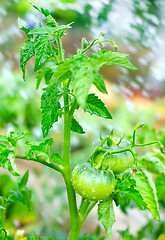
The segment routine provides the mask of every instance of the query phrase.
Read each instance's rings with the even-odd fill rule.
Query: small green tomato
[[[130,152],[126,151],[127,152],[124,152],[108,155],[105,157],[102,164],[103,168],[107,168],[113,171],[115,175],[119,174],[125,171],[126,170],[133,164],[134,160],[132,155]],[[119,146],[113,145],[107,150],[113,151],[117,151],[122,149],[126,147],[126,145],[122,144]],[[103,156],[104,152],[100,152],[93,160],[96,164],[100,161],[102,156]]]
[[[106,198],[110,195],[111,195],[115,188],[116,182],[115,177],[112,171],[108,170],[97,170],[97,169],[93,167],[92,168],[90,163],[85,163],[81,165],[77,165],[74,169],[72,173],[72,184],[75,191],[83,197],[90,200],[97,201],[102,200]]]

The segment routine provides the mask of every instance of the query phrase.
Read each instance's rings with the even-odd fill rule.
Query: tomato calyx
[[[97,149],[96,148],[94,152],[89,160],[93,165],[96,169],[101,170],[108,170],[106,169],[112,170],[115,174],[119,174],[123,172],[132,166],[134,162],[134,154],[132,148],[131,150],[131,145],[124,137],[120,139],[110,138],[112,137],[107,137],[107,138],[103,143],[102,145],[100,144]],[[111,141],[112,145],[109,146],[108,142],[106,142],[110,139],[114,141]]]

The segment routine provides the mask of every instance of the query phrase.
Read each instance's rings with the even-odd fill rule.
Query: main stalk
[[[64,128],[63,147],[63,158],[65,163],[63,172],[62,173],[65,181],[67,193],[69,209],[70,217],[70,229],[69,240],[78,240],[79,238],[80,231],[81,227],[81,224],[78,213],[76,201],[76,195],[74,190],[72,186],[71,178],[72,174],[71,172],[70,157],[70,140],[71,124],[74,111],[70,114],[68,103],[68,95],[64,95]],[[59,60],[60,62],[64,61],[61,38],[56,41],[58,42],[59,54]],[[63,82],[63,87],[67,87],[67,80]]]

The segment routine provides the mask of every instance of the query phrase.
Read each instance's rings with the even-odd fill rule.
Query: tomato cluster
[[[111,152],[115,152],[127,147],[128,143],[123,142],[119,145],[113,145],[110,147],[106,147],[104,148],[92,158],[92,167],[90,162],[85,163],[81,165],[77,165],[74,169],[72,173],[72,184],[75,191],[83,197],[90,200],[97,201],[102,200],[106,198],[112,194],[115,189],[116,182],[115,175],[121,174],[126,170],[132,165],[134,160],[132,154],[128,151],[112,154],[106,155],[103,159],[103,155],[106,150]],[[101,169],[96,169],[101,161]]]
[[[106,156],[105,157],[103,161],[103,168],[107,169],[107,168],[113,171],[115,175],[122,173],[126,170],[132,165],[134,160],[132,154],[128,151],[124,152],[108,155]],[[122,145],[118,146],[117,145],[113,145],[108,149],[111,151],[117,151],[123,149],[125,147],[123,143]],[[100,160],[104,153],[105,152],[101,152],[97,154],[93,161],[97,164]]]

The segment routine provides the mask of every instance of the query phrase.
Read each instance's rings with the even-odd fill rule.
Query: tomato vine
[[[41,122],[44,141],[39,144],[28,143],[29,147],[29,151],[23,155],[16,152],[16,146],[19,140],[24,138],[24,132],[9,132],[7,136],[0,136],[0,141],[1,161],[0,166],[8,169],[14,175],[20,175],[14,160],[16,159],[36,161],[61,173],[64,179],[66,186],[70,217],[70,227],[69,240],[78,240],[82,224],[94,206],[98,203],[98,219],[103,225],[109,239],[112,239],[111,232],[112,225],[115,221],[115,217],[113,209],[113,200],[120,205],[120,194],[124,194],[134,201],[143,210],[147,208],[152,214],[156,220],[160,219],[155,191],[153,187],[152,179],[148,173],[139,166],[137,154],[134,148],[139,147],[143,147],[155,144],[162,150],[164,146],[157,140],[152,142],[140,144],[136,143],[136,130],[143,127],[143,124],[137,124],[134,129],[132,138],[132,142],[125,147],[121,147],[123,138],[117,140],[110,135],[103,138],[98,146],[93,152],[85,165],[79,165],[72,171],[71,167],[70,150],[70,143],[71,131],[81,134],[85,133],[81,125],[74,117],[75,110],[82,108],[84,112],[110,120],[112,117],[105,105],[94,93],[88,94],[93,83],[101,93],[108,94],[102,77],[99,73],[100,68],[104,65],[112,66],[116,64],[121,66],[130,70],[137,70],[127,58],[130,55],[118,52],[118,47],[113,40],[101,40],[104,35],[103,31],[89,45],[86,39],[82,38],[81,47],[74,56],[65,58],[64,50],[62,44],[62,38],[66,35],[65,31],[71,28],[71,24],[59,26],[53,18],[49,10],[38,7],[32,4],[35,9],[45,16],[46,22],[44,27],[40,22],[33,31],[24,26],[23,22],[19,18],[19,28],[25,32],[27,38],[21,47],[20,56],[20,63],[23,73],[23,78],[26,79],[25,71],[26,65],[30,58],[35,57],[34,71],[37,75],[37,88],[39,87],[42,80],[45,76],[45,85],[41,98],[42,120]],[[58,118],[63,118],[64,122],[63,150],[61,156],[57,153],[51,154],[53,139],[47,137],[52,125],[60,119]],[[128,164],[124,165],[125,169],[120,170],[119,157],[123,162],[123,157],[126,152],[132,154],[133,160]],[[109,165],[103,165],[107,157],[110,163],[113,159],[112,155],[117,157],[115,165],[119,164],[117,171],[113,173],[113,165],[108,169]],[[95,45],[99,46],[98,52],[94,53],[89,56],[84,54]],[[113,43],[114,51],[104,50],[104,43]],[[76,192],[82,196],[80,207],[77,206]],[[27,174],[22,181],[22,190],[27,180]],[[99,156],[98,162],[95,162],[97,156]],[[145,186],[146,192],[142,191]]]

